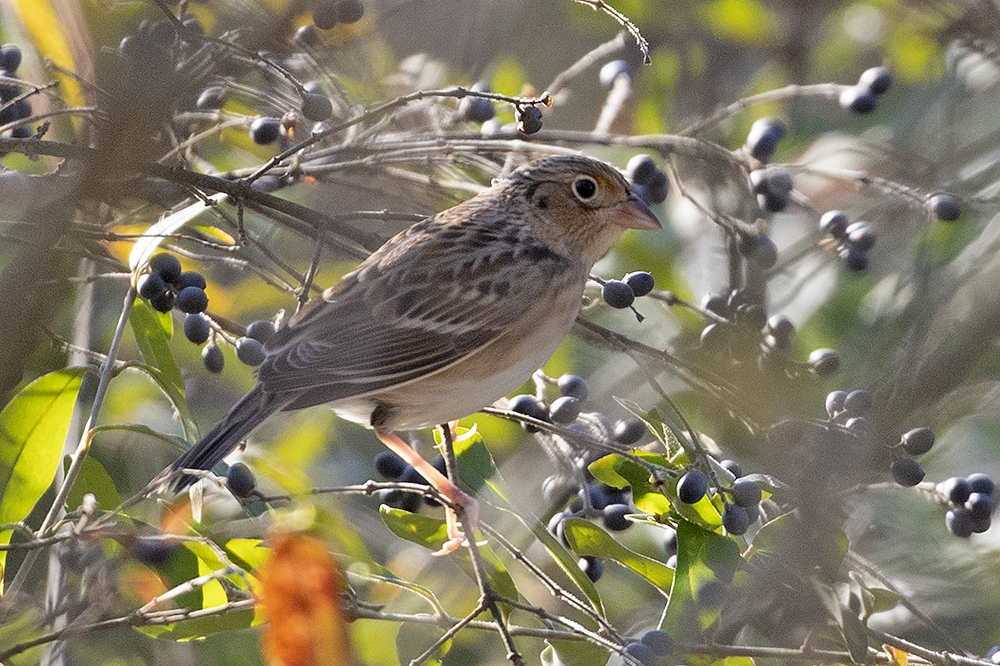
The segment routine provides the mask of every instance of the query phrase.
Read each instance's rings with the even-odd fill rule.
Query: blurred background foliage
[[[870,222],[880,237],[869,271],[850,274],[817,246],[821,234],[809,214],[776,214],[768,230],[781,251],[769,283],[769,311],[786,313],[797,326],[796,358],[819,346],[839,350],[842,370],[834,380],[789,383],[751,374],[728,377],[739,392],[739,405],[721,404],[664,372],[663,381],[687,417],[748,469],[815,486],[820,508],[827,485],[802,473],[845,477],[852,482],[888,479],[884,452],[848,462],[803,441],[764,440],[731,417],[734,410],[766,426],[792,415],[822,417],[824,393],[835,388],[867,388],[875,394],[877,439],[888,442],[913,425],[933,426],[941,444],[922,461],[932,480],[981,471],[1000,478],[1000,390],[997,183],[1000,11],[992,1],[620,0],[613,5],[634,21],[648,42],[652,63],[645,67],[631,38],[622,56],[633,66],[633,93],[611,130],[622,135],[677,133],[724,104],[788,85],[828,82],[851,83],[870,65],[892,70],[897,83],[873,116],[850,116],[826,98],[790,97],[754,106],[698,134],[731,149],[741,146],[754,119],[779,116],[789,127],[775,160],[793,165],[860,171],[929,192],[943,188],[960,196],[966,211],[957,227],[931,223],[923,210],[881,189],[812,173],[796,174],[796,186],[818,211],[841,208]],[[571,0],[365,0],[365,19],[321,35],[319,64],[359,103],[373,105],[402,92],[489,80],[495,92],[510,95],[541,93],[560,72],[620,29],[608,16]],[[997,530],[968,542],[947,535],[940,508],[896,488],[869,493],[847,503],[852,547],[877,565],[962,646],[979,654],[1000,641]],[[60,95],[69,105],[97,105],[126,119],[103,144],[120,143],[109,160],[142,158],[150,128],[167,109],[106,106],[105,91],[122,93],[133,83],[112,54],[122,37],[161,15],[156,3],[85,0],[5,0],[2,19],[2,41],[19,43],[26,54],[20,77],[34,81],[61,80]],[[127,283],[123,272],[94,282],[92,294],[67,282],[93,247],[73,245],[96,219],[104,262],[126,260],[133,235],[157,220],[165,209],[107,184],[81,205],[80,229],[63,237],[38,320],[52,335],[106,351]],[[362,482],[371,477],[379,444],[368,432],[316,409],[273,419],[256,434],[244,457],[262,475],[291,490]],[[630,235],[596,270],[608,278],[633,270],[652,271],[658,285],[692,301],[729,288],[724,238],[675,191],[658,211],[667,228],[660,235]],[[375,498],[335,496],[316,503],[337,549],[379,562],[402,578],[436,588],[456,574],[454,566],[392,536],[381,522]],[[256,640],[248,631],[223,632],[195,645],[150,640],[128,628],[74,641],[73,663],[260,663]],[[423,187],[338,174],[322,182],[292,185],[279,195],[328,212],[386,209],[406,213],[433,213],[469,196],[474,188]],[[212,36],[238,30],[243,47],[292,56],[295,28],[310,22],[311,4],[300,0],[216,0],[186,5]],[[581,336],[569,338],[547,367],[548,375],[574,371],[590,380],[592,407],[613,419],[626,415],[612,395],[652,408],[658,400],[629,359]],[[206,272],[212,313],[243,324],[296,305],[288,289],[274,288],[221,254],[191,251],[183,267]],[[528,513],[546,514],[540,487],[554,465],[517,425],[478,415],[474,421]],[[205,431],[253,384],[252,370],[238,363],[227,346],[226,371],[218,376],[203,371],[197,348],[176,334],[170,344],[184,375],[187,398],[198,425]],[[177,454],[154,438],[107,432],[96,439],[92,455],[108,470],[123,498],[138,490]],[[639,306],[647,321],[597,309],[586,316],[643,342],[696,358],[701,319],[649,302]],[[107,423],[137,422],[173,435],[181,432],[170,405],[142,373],[126,371],[114,381],[102,418]],[[690,194],[750,222],[757,214],[738,175],[722,172],[717,164],[684,156],[676,162]],[[617,625],[640,629],[659,618],[659,601],[630,573],[610,566],[599,587]],[[546,115],[545,130],[591,130],[606,98],[595,67],[573,80]],[[422,628],[361,621],[351,626],[362,663],[382,666],[416,653]],[[249,170],[273,155],[236,126],[204,141],[198,154],[218,172]],[[312,245],[251,210],[245,223],[291,265],[303,271],[312,259]],[[494,635],[462,633],[444,664],[503,663]],[[14,373],[26,380],[67,363],[67,352],[38,338]],[[248,113],[280,112],[281,85],[261,76],[257,91],[227,108]],[[938,636],[899,609],[871,621],[919,642],[938,646]],[[213,529],[260,534],[264,526],[234,506],[223,509]],[[95,125],[57,117],[46,139],[88,142]],[[632,549],[663,559],[662,531],[634,529],[623,537]],[[7,154],[4,166],[27,173],[50,173],[58,160]],[[199,70],[170,81],[169,102],[198,94],[204,83]],[[317,276],[317,285],[332,285],[357,259],[330,255]],[[412,612],[420,606],[375,585],[361,594]],[[594,145],[587,151],[622,167],[636,150]],[[458,587],[441,598],[460,607],[475,603],[473,588]],[[386,238],[404,224],[374,221],[370,229]],[[0,247],[0,266],[11,266],[18,246]],[[50,62],[99,85],[96,89],[48,66]],[[134,342],[127,336],[122,359],[139,358]],[[510,107],[497,105],[503,123],[514,119]],[[517,580],[526,597],[538,582]],[[89,318],[81,333],[78,315],[85,307]]]

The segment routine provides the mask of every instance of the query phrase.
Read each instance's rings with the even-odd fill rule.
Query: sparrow
[[[549,359],[571,328],[583,304],[584,289],[593,265],[609,251],[626,229],[653,230],[662,226],[616,168],[585,156],[559,155],[532,160],[472,198],[416,224],[393,237],[335,285],[304,305],[268,342],[256,385],[213,429],[150,484],[177,492],[197,480],[186,469],[208,470],[223,459],[273,413],[328,403],[340,417],[371,427],[379,440],[411,465],[451,502],[465,510],[465,529],[475,531],[478,504],[405,443],[396,432],[432,427],[466,417],[513,391]],[[438,554],[450,553],[467,543],[456,513],[446,508],[448,540]]]

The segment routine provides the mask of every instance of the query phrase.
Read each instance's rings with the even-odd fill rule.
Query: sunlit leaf
[[[74,510],[83,503],[84,494],[93,494],[98,502],[98,506],[106,510],[112,510],[120,504],[120,498],[113,480],[101,464],[89,456],[84,462],[78,478],[66,500],[66,505],[70,510]],[[72,460],[67,456],[64,460],[64,467],[68,469]]]
[[[703,631],[719,620],[723,598],[731,583],[740,561],[740,550],[735,540],[706,530],[683,519],[677,525],[677,563],[669,600],[658,628],[670,633],[675,639],[686,641],[699,641],[704,639]]]
[[[0,413],[0,525],[17,522],[25,518],[52,481],[59,463],[78,391],[86,370],[81,368],[68,368],[48,374],[34,381],[19,391]],[[9,530],[0,532],[0,543],[9,543],[12,534]],[[7,552],[0,553],[0,568],[5,565]]]
[[[620,544],[604,530],[589,521],[579,518],[569,518],[565,524],[565,535],[572,549],[580,555],[612,559],[642,576],[664,594],[668,593],[674,577],[674,571],[658,561],[631,551]]]

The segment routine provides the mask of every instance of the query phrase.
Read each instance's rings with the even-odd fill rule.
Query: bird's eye
[[[597,194],[597,183],[594,178],[587,176],[580,176],[573,181],[572,187],[574,195],[581,201],[585,202],[590,200]]]

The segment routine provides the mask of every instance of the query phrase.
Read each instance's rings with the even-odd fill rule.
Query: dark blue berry
[[[280,135],[280,122],[277,118],[262,117],[253,121],[250,128],[250,136],[253,141],[260,145],[266,145],[277,141]]]
[[[975,521],[981,521],[991,517],[994,507],[992,495],[983,493],[972,492],[965,504],[970,513],[971,518]]]
[[[861,249],[850,243],[843,243],[838,248],[838,256],[843,263],[849,270],[856,271],[863,271],[867,269],[869,264],[869,257],[868,252]]]
[[[689,504],[694,504],[703,498],[708,488],[708,479],[706,475],[699,470],[695,469],[684,474],[680,479],[677,486],[677,493],[679,501]]]
[[[632,418],[619,420],[614,427],[612,436],[615,441],[621,444],[628,446],[636,443],[648,432],[645,423],[638,419]]]
[[[266,358],[266,354],[261,343],[253,338],[243,337],[237,340],[235,347],[238,359],[246,365],[255,366],[261,365]]]
[[[646,154],[639,154],[632,157],[626,165],[625,174],[627,179],[636,184],[643,185],[648,185],[660,171],[656,163],[650,155]]]
[[[932,196],[929,200],[929,206],[932,213],[941,221],[955,221],[961,216],[961,206],[958,200],[950,194],[944,193],[940,193]]]
[[[182,288],[177,294],[176,299],[176,306],[183,312],[190,314],[204,312],[208,305],[208,298],[204,290],[193,286]]]
[[[604,568],[602,563],[597,557],[589,556],[584,556],[579,561],[579,566],[591,581],[596,582],[602,577]]]
[[[745,508],[757,505],[761,500],[762,496],[762,492],[757,483],[744,479],[736,481],[733,485],[731,492],[732,499],[735,504]]]
[[[337,22],[344,24],[353,24],[360,20],[364,15],[364,7],[359,0],[340,0],[337,4]]]
[[[632,289],[627,283],[617,280],[608,280],[602,287],[602,299],[611,307],[620,309],[627,308],[632,305],[635,295]]]
[[[303,116],[309,120],[317,122],[323,121],[329,118],[332,114],[332,102],[324,95],[312,93],[306,93],[303,97],[301,108]]]
[[[562,424],[569,424],[576,420],[580,413],[581,409],[580,399],[570,396],[561,396],[552,402],[550,406],[549,413],[550,418],[553,423]]]
[[[969,498],[972,491],[967,479],[959,477],[951,477],[938,485],[938,491],[948,499],[952,503],[958,505],[964,504]]]
[[[539,403],[534,397],[528,394],[521,394],[511,399],[509,403],[508,407],[512,412],[525,415],[541,421],[548,421],[548,412]],[[523,428],[529,433],[538,432],[539,430],[536,426],[528,424],[522,424]]]
[[[947,529],[955,536],[962,538],[970,537],[973,532],[973,521],[968,510],[962,507],[949,510],[946,514],[945,519]]]
[[[166,283],[157,273],[150,273],[141,275],[138,279],[137,284],[137,290],[140,296],[148,300],[152,300],[161,296],[166,290]]]
[[[825,401],[825,409],[828,415],[831,419],[839,415],[844,414],[845,410],[845,405],[848,395],[848,391],[838,390],[834,390],[827,394]],[[854,409],[857,410],[859,406],[862,406],[863,402],[858,402],[858,398],[855,398]]]
[[[459,104],[458,110],[462,118],[471,122],[483,123],[491,119],[495,116],[495,110],[492,102],[488,99],[472,96],[463,98]]]
[[[901,439],[901,443],[905,451],[911,455],[921,455],[931,450],[935,441],[935,437],[932,431],[927,428],[915,428],[902,435]]]
[[[890,471],[895,482],[900,485],[906,487],[914,486],[920,483],[923,479],[925,475],[924,470],[913,459],[903,458],[892,462],[890,466]]]
[[[632,290],[635,297],[641,297],[647,295],[653,290],[655,283],[653,276],[649,273],[645,271],[637,271],[628,273],[624,277],[624,281]]]
[[[194,344],[203,344],[208,340],[211,328],[209,319],[204,314],[198,313],[187,314],[184,321],[183,328],[185,337]]]
[[[255,491],[255,478],[249,467],[240,461],[230,466],[227,472],[227,487],[235,496],[243,498],[249,497]]]
[[[383,451],[376,455],[374,461],[376,470],[382,477],[392,480],[399,479],[403,474],[407,466],[407,464],[399,455],[392,451]]]
[[[857,85],[844,89],[841,93],[839,99],[840,108],[859,114],[865,114],[873,112],[877,106],[877,99],[870,87]]]
[[[994,483],[987,475],[980,473],[973,473],[966,478],[970,486],[970,492],[992,495],[994,491]]]
[[[17,70],[22,60],[22,54],[20,48],[14,44],[5,44],[0,49],[0,70],[4,70],[8,72],[13,73]]]
[[[869,412],[872,406],[873,400],[870,394],[866,391],[860,389],[852,391],[845,396],[843,406],[844,411],[850,416],[864,416]]]
[[[604,525],[608,530],[615,531],[622,531],[631,527],[632,523],[625,517],[630,511],[629,505],[624,504],[610,504],[603,508],[603,519]]]
[[[751,523],[749,515],[746,509],[741,506],[730,504],[724,508],[721,518],[723,526],[729,534],[739,536],[745,534]]]
[[[720,466],[724,469],[728,471],[736,478],[740,478],[743,474],[742,470],[740,466],[736,461],[727,459],[720,462]]]
[[[783,123],[772,118],[761,118],[754,122],[748,135],[746,143],[751,155],[762,163],[769,163],[778,143],[784,134],[785,130]]]
[[[542,126],[542,114],[540,109],[534,106],[519,106],[515,108],[515,117],[517,124],[517,130],[524,134],[534,134],[541,130]]]
[[[217,374],[222,372],[224,365],[224,355],[220,347],[216,344],[212,343],[204,347],[202,351],[202,358],[204,366],[210,373]]]
[[[836,374],[839,369],[840,360],[839,356],[835,350],[826,348],[820,348],[811,352],[808,358],[808,362],[811,371],[820,377],[828,377]]]
[[[669,193],[669,182],[665,173],[661,171],[657,171],[648,183],[645,184],[650,202],[654,204],[660,204],[665,201]]]
[[[858,81],[858,86],[869,88],[874,95],[879,96],[883,94],[889,90],[893,81],[893,76],[889,71],[882,67],[873,67],[863,72]]]
[[[629,642],[623,649],[623,653],[633,658],[645,666],[656,666],[657,660],[656,654],[651,647],[641,642]]]
[[[586,400],[589,394],[586,382],[582,377],[572,374],[563,374],[556,382],[562,396],[570,396],[582,401]]]
[[[183,271],[174,283],[174,289],[181,290],[187,287],[194,287],[203,290],[207,287],[207,283],[203,275],[194,271]]]
[[[149,268],[151,272],[157,274],[167,283],[173,283],[180,277],[182,270],[180,263],[173,255],[165,253],[158,253],[151,258],[149,262]]]
[[[826,212],[821,216],[819,226],[822,231],[838,240],[844,240],[847,236],[848,219],[845,213],[839,210],[832,210]]]
[[[267,320],[255,320],[248,325],[246,329],[246,337],[254,339],[262,344],[266,344],[272,338],[276,331],[273,323]]]
[[[169,291],[163,291],[149,300],[150,306],[155,310],[162,313],[170,312],[174,305],[175,301],[175,295]]]
[[[849,225],[846,229],[847,238],[855,247],[863,251],[868,251],[873,247],[876,241],[876,234],[866,222],[858,221]]]
[[[641,638],[641,642],[650,648],[656,656],[668,656],[673,652],[674,644],[672,637],[667,632],[660,630],[649,630]]]

